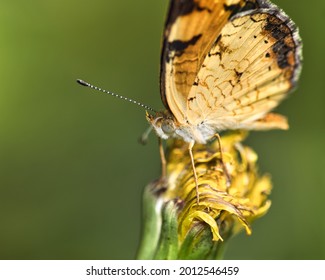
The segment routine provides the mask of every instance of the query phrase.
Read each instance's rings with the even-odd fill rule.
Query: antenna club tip
[[[78,79],[76,80],[78,84],[88,87],[90,86],[90,84],[80,79]]]

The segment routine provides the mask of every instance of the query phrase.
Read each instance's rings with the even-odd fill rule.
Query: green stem
[[[147,186],[144,191],[143,198],[143,209],[142,220],[143,224],[142,228],[141,239],[136,257],[136,259],[140,260],[149,260],[154,259],[155,254],[158,243],[161,230],[162,219],[161,216],[161,205],[159,208],[159,203],[158,199],[155,194],[154,189],[158,186],[153,183]]]

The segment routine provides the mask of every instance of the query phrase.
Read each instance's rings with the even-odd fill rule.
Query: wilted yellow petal
[[[179,227],[179,237],[182,241],[191,228],[203,222],[210,227],[214,241],[223,240],[222,234],[228,231],[227,236],[234,234],[243,229],[246,229],[247,234],[251,234],[251,229],[249,223],[266,213],[269,208],[271,203],[268,199],[272,186],[269,176],[265,176],[259,177],[256,164],[258,158],[255,152],[250,148],[243,145],[241,141],[246,137],[247,133],[239,132],[226,135],[222,137],[223,159],[231,179],[231,185],[227,186],[225,174],[220,159],[220,152],[218,144],[216,140],[209,145],[195,145],[193,149],[194,158],[199,187],[199,196],[200,202],[197,206],[195,184],[191,162],[188,152],[188,144],[178,140],[174,140],[170,141],[168,147],[169,153],[167,159],[167,175],[168,181],[165,196],[165,200],[176,198],[182,201],[182,206],[179,211],[178,215]],[[222,230],[219,225],[223,225]]]
[[[193,220],[200,221],[201,221],[209,225],[212,233],[213,238],[211,239],[214,241],[218,241],[219,239],[223,241],[222,237],[220,236],[218,226],[215,220],[208,214],[204,212],[200,211],[194,211],[189,214],[186,220],[187,221],[183,223],[184,230],[188,230],[188,229],[193,222]]]

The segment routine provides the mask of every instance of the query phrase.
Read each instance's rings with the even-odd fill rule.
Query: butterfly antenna
[[[157,111],[148,106],[144,104],[134,100],[114,93],[98,87],[91,84],[80,79],[77,79],[77,83],[84,86],[89,87],[94,90],[96,90],[110,95],[118,98],[123,99],[127,101],[138,105],[139,106],[143,107],[144,109],[149,110],[156,113]]]

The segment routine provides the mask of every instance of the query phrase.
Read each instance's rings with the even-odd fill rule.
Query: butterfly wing
[[[170,110],[180,124],[188,124],[194,126],[204,123],[211,129],[216,131],[239,128],[254,129],[287,128],[286,119],[279,115],[269,113],[296,85],[301,67],[301,43],[297,29],[288,16],[276,6],[265,0],[228,0],[193,0],[189,1],[175,0],[171,2],[165,30],[161,62],[161,96],[166,108]]]
[[[258,9],[260,1],[248,0],[171,0],[170,6],[165,28],[161,60],[161,73],[160,77],[161,91],[161,98],[166,108],[170,110],[175,117],[180,123],[184,122],[188,96],[204,60],[214,44],[216,39],[231,16],[239,12]]]

